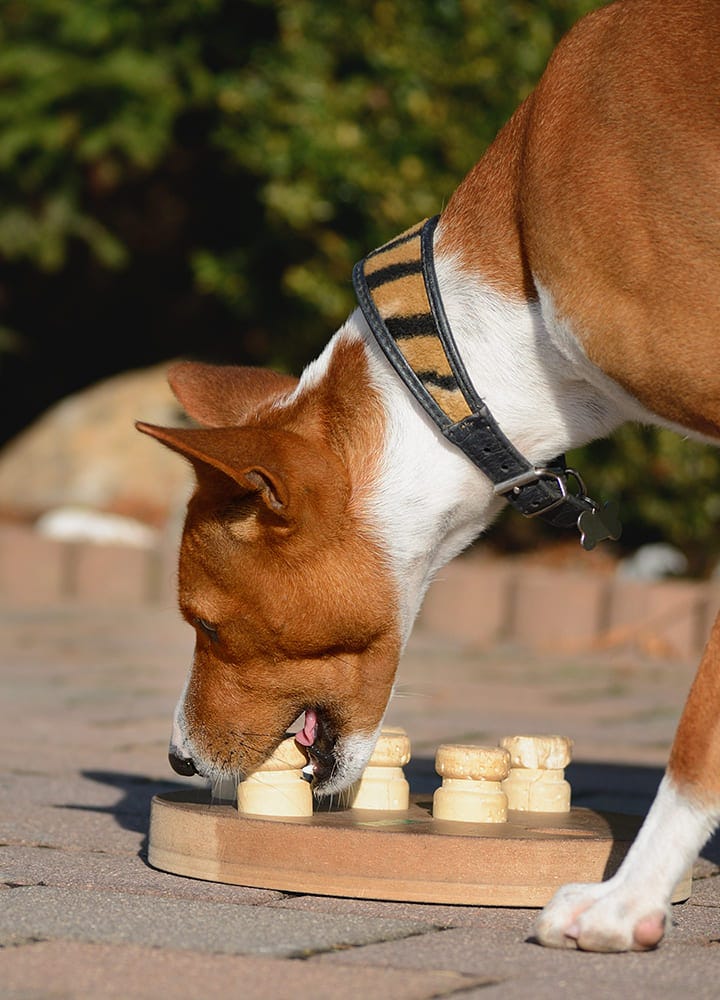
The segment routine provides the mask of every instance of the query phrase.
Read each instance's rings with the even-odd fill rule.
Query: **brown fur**
[[[185,705],[189,737],[214,767],[241,773],[254,769],[275,747],[295,718],[308,706],[322,709],[327,743],[350,732],[374,732],[386,707],[398,657],[396,602],[378,545],[359,525],[357,515],[372,477],[385,421],[369,384],[363,347],[358,343],[338,347],[325,380],[282,409],[272,404],[295,383],[266,373],[259,380],[253,371],[187,364],[171,372],[171,383],[188,412],[210,428],[170,429],[141,424],[139,428],[187,457],[195,468],[198,486],[189,504],[180,553],[179,596],[181,612],[197,633],[195,657]],[[243,422],[238,427],[220,426],[230,415]],[[209,634],[201,623],[208,623],[217,634]]]
[[[531,299],[537,296],[534,279],[551,291],[560,316],[568,320],[592,360],[652,412],[702,434],[720,437],[720,266],[720,75],[717,71],[717,40],[720,36],[720,5],[714,0],[660,4],[645,0],[635,0],[630,4],[612,4],[582,20],[557,47],[538,86],[456,192],[443,215],[441,252],[456,252],[468,268],[483,275],[502,292]]]
[[[684,792],[689,795],[698,797],[706,805],[715,806],[720,799],[720,695],[720,614],[716,619],[683,711],[673,744],[669,765],[669,769]]]

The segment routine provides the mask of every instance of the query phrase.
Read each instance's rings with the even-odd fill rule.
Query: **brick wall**
[[[79,601],[91,604],[173,604],[176,599],[177,539],[167,539],[155,549],[139,549],[120,546],[55,541],[41,536],[25,526],[0,525],[0,602],[7,607],[28,606],[50,602]]]
[[[720,583],[673,580],[649,583],[624,578],[613,572],[549,568],[518,559],[492,559],[471,553],[455,560],[441,571],[432,584],[422,607],[419,622],[431,632],[473,645],[490,645],[500,642],[514,642],[526,647],[567,653],[624,649],[660,657],[695,661],[701,653],[720,604]]]

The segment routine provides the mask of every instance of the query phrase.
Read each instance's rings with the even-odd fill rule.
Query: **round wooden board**
[[[301,893],[433,903],[542,907],[560,886],[569,882],[596,882],[607,878],[617,869],[640,825],[638,818],[575,808],[565,814],[511,812],[506,824],[455,823],[431,818],[432,796],[412,796],[409,810],[400,812],[340,809],[316,812],[309,818],[265,818],[239,814],[233,806],[212,804],[209,792],[191,789],[158,795],[152,799],[149,838],[149,863],[159,870],[203,880]],[[691,889],[690,874],[676,887],[673,902],[688,899]]]

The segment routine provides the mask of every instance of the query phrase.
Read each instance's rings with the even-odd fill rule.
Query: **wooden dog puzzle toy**
[[[540,907],[566,882],[602,882],[618,868],[639,828],[641,819],[572,807],[564,770],[570,759],[571,741],[558,736],[515,736],[503,738],[499,747],[444,744],[438,748],[435,767],[443,782],[432,794],[412,794],[402,768],[410,761],[410,740],[402,729],[384,729],[363,777],[342,797],[313,801],[305,751],[289,735],[261,768],[238,785],[237,805],[212,803],[210,791],[190,788],[154,796],[151,807],[148,861],[153,867],[173,874],[217,882],[300,893],[432,903]],[[690,872],[676,887],[672,902],[688,899],[691,889]]]

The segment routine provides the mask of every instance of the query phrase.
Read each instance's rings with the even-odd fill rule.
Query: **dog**
[[[720,434],[720,267],[720,75],[717,71],[720,6],[715,0],[618,0],[582,18],[558,44],[541,78],[436,218],[423,222],[366,257],[353,272],[359,306],[298,379],[262,369],[180,362],[168,374],[174,394],[198,426],[168,429],[138,422],[138,428],[190,460],[198,483],[188,505],[179,558],[179,606],[196,633],[194,660],[174,717],[170,761],[179,773],[241,777],[263,762],[296,720],[303,719],[295,738],[310,751],[317,794],[341,791],[361,774],[379,733],[400,655],[433,574],[487,529],[506,502],[561,526],[578,526],[586,548],[618,533],[614,510],[589,499],[579,474],[565,467],[562,455],[631,421],[661,425],[712,443]],[[720,619],[712,630],[677,729],[665,776],[640,832],[617,874],[601,884],[564,886],[539,915],[533,933],[543,945],[601,951],[645,950],[657,946],[665,932],[672,888],[695,859],[720,820]]]

